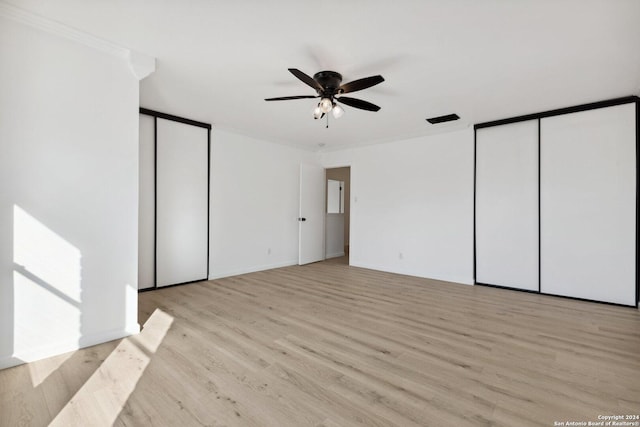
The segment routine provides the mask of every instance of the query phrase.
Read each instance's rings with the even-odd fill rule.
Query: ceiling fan
[[[342,75],[334,71],[322,71],[317,73],[312,77],[297,69],[293,68],[287,69],[297,78],[312,88],[316,90],[317,95],[308,95],[268,98],[264,101],[275,101],[314,98],[322,98],[313,112],[314,119],[319,119],[331,111],[335,118],[339,118],[344,114],[344,110],[337,102],[356,108],[375,112],[381,109],[379,106],[366,101],[350,97],[342,96],[342,94],[358,91],[374,86],[384,81],[384,78],[380,75],[372,76],[352,81],[348,83],[342,84]]]

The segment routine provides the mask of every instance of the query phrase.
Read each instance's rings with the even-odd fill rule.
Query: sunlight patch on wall
[[[80,314],[81,290],[81,251],[18,206],[14,205],[14,314],[14,355],[27,362],[32,360],[44,351],[60,349],[78,342],[81,333]]]
[[[128,333],[132,334],[136,334],[140,332],[140,328],[138,322],[138,292],[137,288],[127,283],[125,291],[125,326]]]

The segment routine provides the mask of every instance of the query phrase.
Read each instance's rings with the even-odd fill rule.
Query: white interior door
[[[635,104],[626,104],[541,119],[541,291],[546,293],[635,306],[636,224],[636,153]]]
[[[300,170],[300,193],[299,228],[299,264],[301,265],[324,260],[324,234],[325,200],[325,169],[319,166],[302,164]]]
[[[535,291],[539,291],[538,220],[538,120],[522,122],[480,129],[476,130],[476,282],[481,283]]]
[[[157,155],[156,238],[156,283],[159,287],[207,279],[208,225],[208,129],[157,118]]]

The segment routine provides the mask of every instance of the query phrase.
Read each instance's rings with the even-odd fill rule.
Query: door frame
[[[349,178],[350,193],[349,200],[349,239],[348,243],[349,249],[349,254],[348,258],[349,262],[349,265],[351,265],[351,257],[350,255],[352,251],[352,232],[353,218],[352,214],[354,202],[353,191],[354,162],[339,162],[337,163],[321,163],[325,170],[325,216],[324,225],[325,247],[324,251],[326,257],[326,212],[327,208],[326,203],[327,197],[326,193],[327,189],[326,180],[327,182],[326,173],[327,169],[343,168],[347,167],[350,169]]]
[[[640,161],[640,96],[629,96],[618,98],[546,111],[487,122],[474,124],[473,197],[473,277],[475,285],[503,288],[505,287],[489,284],[478,283],[476,279],[477,268],[476,251],[476,162],[477,130],[479,129],[532,120],[538,120],[539,125],[538,134],[540,149],[540,123],[542,119],[550,117],[627,104],[635,104],[636,114],[636,160],[636,226],[634,232],[636,240],[635,251],[635,299],[634,304],[630,305],[601,301],[597,301],[575,297],[550,294],[553,296],[577,300],[581,300],[605,304],[638,308],[640,303],[640,267],[638,257],[640,250],[640,173],[639,165]],[[513,290],[536,293],[548,295],[540,291],[529,291],[516,288],[506,288]],[[540,183],[540,154],[538,154],[538,178]],[[541,228],[539,222],[539,236]],[[539,210],[540,208],[540,195],[539,197]],[[538,278],[541,280],[541,273]],[[538,190],[540,194],[540,184]],[[539,242],[539,252],[541,246]]]
[[[139,107],[139,114],[146,115],[152,117],[154,121],[154,145],[154,227],[154,245],[153,264],[154,275],[153,286],[141,289],[138,289],[138,293],[198,282],[208,280],[209,276],[210,262],[210,244],[211,200],[211,137],[212,125],[210,124],[141,107]],[[157,120],[158,118],[206,129],[207,133],[207,232],[207,263],[206,278],[158,287],[157,282],[157,144],[158,140],[157,135]]]

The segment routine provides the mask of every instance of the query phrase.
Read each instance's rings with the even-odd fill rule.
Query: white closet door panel
[[[541,119],[541,291],[546,293],[635,306],[636,173],[635,104],[625,104],[617,106]]]
[[[157,191],[156,278],[158,287],[198,280],[207,279],[208,169],[208,152],[207,129],[157,118]]]
[[[154,117],[141,114],[139,125],[139,188],[138,261],[138,289],[144,289],[154,287],[154,255],[155,247],[154,228],[155,224],[154,191],[154,140],[155,136],[154,127]]]
[[[476,130],[476,281],[480,283],[537,291],[539,287],[538,212],[538,120],[522,122]]]

